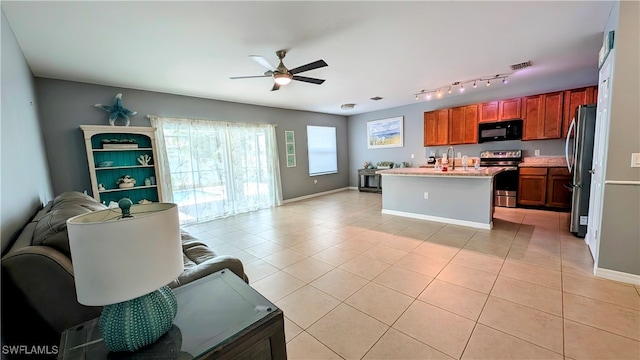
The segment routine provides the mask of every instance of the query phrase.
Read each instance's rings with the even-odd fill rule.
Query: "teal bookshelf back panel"
[[[107,205],[112,201],[117,202],[121,199],[125,197],[131,199],[132,203],[136,204],[141,200],[146,199],[154,202],[158,202],[157,187],[145,188],[135,188],[126,189],[119,191],[103,193],[100,193],[100,200]]]
[[[95,134],[91,139],[92,149],[102,149],[102,139],[116,139],[120,140],[127,139],[133,139],[137,143],[139,147],[144,148],[151,148],[151,140],[148,136],[140,134],[122,133],[106,133],[102,134]]]
[[[148,165],[152,165],[154,162],[152,151],[151,149],[144,150],[136,149],[121,151],[123,150],[112,151],[101,151],[93,153],[95,165],[97,170],[99,170],[99,164],[105,161],[113,161],[112,167],[121,166],[136,166],[140,165],[136,159],[141,155],[147,155],[152,158]]]
[[[144,186],[144,180],[152,176],[156,176],[153,167],[135,167],[137,168],[117,169],[96,169],[96,176],[98,184],[102,184],[106,190],[115,189],[119,189],[116,180],[123,176],[128,175],[136,180],[135,186]]]

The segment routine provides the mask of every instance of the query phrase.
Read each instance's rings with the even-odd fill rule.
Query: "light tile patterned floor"
[[[344,191],[282,206],[189,227],[189,232],[212,245],[217,252],[234,254],[243,261],[252,286],[284,311],[288,355],[290,359],[473,359],[521,358],[536,359],[640,359],[640,287],[596,278],[591,275],[593,262],[584,241],[568,233],[568,213],[535,210],[496,208],[494,228],[489,231],[381,214],[381,195]]]

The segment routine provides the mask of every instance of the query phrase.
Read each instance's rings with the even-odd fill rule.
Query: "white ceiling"
[[[270,2],[185,2],[99,2],[95,1],[47,2],[2,1],[2,7],[35,76],[293,109],[350,115],[414,103],[414,93],[471,78],[512,72],[508,65],[531,60],[534,65],[509,77],[510,83],[522,82],[565,72],[596,68],[602,34],[612,3],[587,1],[489,2],[480,1],[412,2]],[[294,81],[278,91],[271,91],[271,78],[231,80],[230,76],[259,75],[266,71],[247,55],[263,55],[277,66],[275,50],[288,49],[284,64],[290,69],[322,58],[330,66],[299,74],[326,79],[325,84],[317,85]],[[356,107],[348,112],[340,109],[342,103],[355,103]],[[375,96],[384,97],[379,101],[369,100]]]

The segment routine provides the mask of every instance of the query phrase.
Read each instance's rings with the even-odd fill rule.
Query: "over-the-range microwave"
[[[478,142],[480,143],[492,141],[518,140],[522,140],[523,124],[523,119],[513,119],[504,121],[485,123],[478,123],[479,131]]]

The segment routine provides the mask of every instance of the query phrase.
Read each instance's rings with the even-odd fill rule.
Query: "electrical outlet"
[[[424,199],[429,199],[429,192],[424,192]]]
[[[463,157],[462,156],[462,153],[460,152],[458,152],[456,157],[459,158]]]
[[[534,155],[536,156],[540,156],[540,151],[539,149],[535,149],[534,151]]]
[[[415,157],[415,155],[413,154],[411,154],[411,159],[414,159]]]
[[[316,179],[314,179],[314,184],[318,184],[318,180]]]

